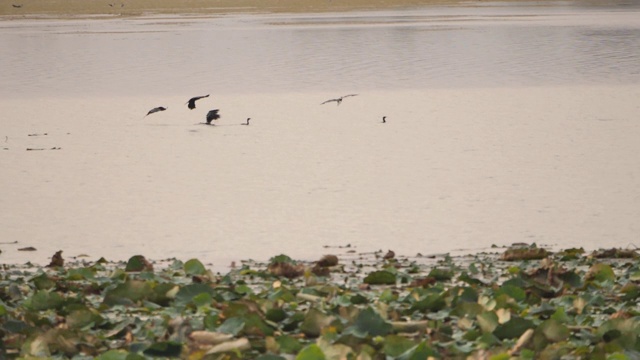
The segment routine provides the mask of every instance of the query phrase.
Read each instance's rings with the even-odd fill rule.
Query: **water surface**
[[[43,261],[60,248],[69,256],[85,254],[123,260],[139,252],[150,257],[197,257],[221,267],[241,258],[265,259],[283,252],[295,257],[313,259],[330,250],[321,247],[350,244],[362,251],[392,248],[401,254],[434,253],[527,241],[554,246],[626,246],[637,241],[640,201],[640,121],[640,11],[637,6],[577,6],[567,3],[545,6],[532,5],[437,8],[319,14],[233,15],[212,17],[174,16],[102,19],[0,21],[0,65],[1,161],[0,241],[19,241],[18,245],[2,245],[2,262]],[[223,117],[215,128],[197,125],[211,108],[220,108]],[[212,93],[191,111],[184,104],[190,96]],[[329,98],[357,92],[339,106],[319,104]],[[144,118],[148,109],[162,105],[170,110]],[[17,252],[19,246],[36,246],[38,253]],[[238,125],[251,116],[252,126]]]

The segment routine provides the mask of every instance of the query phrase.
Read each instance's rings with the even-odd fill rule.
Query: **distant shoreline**
[[[304,0],[300,1],[294,0],[188,0],[179,2],[167,0],[66,0],[62,1],[48,0],[15,0],[0,4],[0,19],[6,20],[19,19],[58,18],[70,18],[90,16],[125,17],[165,14],[196,15],[230,14],[237,13],[281,13],[330,12],[400,8],[407,8],[421,6],[473,6],[487,2],[480,0],[402,0],[392,2],[381,0]]]

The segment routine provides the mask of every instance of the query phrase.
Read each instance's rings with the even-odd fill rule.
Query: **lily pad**
[[[353,335],[360,338],[364,338],[368,336],[384,336],[388,334],[392,331],[392,325],[386,321],[375,311],[370,307],[368,307],[359,313],[353,325],[345,329],[344,333]]]
[[[372,272],[364,278],[363,282],[366,284],[375,285],[394,285],[396,282],[396,275],[388,271],[384,270],[379,270],[381,271],[376,271]]]
[[[206,269],[202,263],[199,260],[195,259],[189,259],[184,265],[184,270],[187,275],[201,275],[205,273],[206,273]]]

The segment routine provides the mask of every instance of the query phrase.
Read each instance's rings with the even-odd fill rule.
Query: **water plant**
[[[295,261],[284,254],[273,258],[267,263],[249,261],[225,274],[213,274],[198,259],[151,261],[136,255],[127,262],[96,261],[60,262],[59,257],[55,266],[3,265],[0,280],[0,358],[30,357],[132,359],[156,357],[198,359],[453,359],[555,359],[566,358],[603,359],[637,359],[640,355],[640,265],[636,251],[587,253],[570,249],[537,257],[542,251],[525,249],[523,259],[512,248],[502,253],[487,253],[458,257],[406,257],[384,258],[378,253],[359,254],[351,252],[325,257],[316,262]]]

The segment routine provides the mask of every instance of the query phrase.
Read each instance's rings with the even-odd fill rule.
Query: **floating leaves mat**
[[[448,256],[403,258],[376,253],[358,254],[351,252],[327,256],[314,263],[298,262],[283,254],[266,263],[247,261],[227,274],[212,274],[198,259],[151,261],[137,255],[125,263],[101,261],[64,263],[61,257],[47,267],[3,265],[0,281],[0,358],[33,357],[120,359],[167,358],[206,359],[481,359],[640,359],[640,264],[636,251],[611,249],[586,255],[580,248],[553,253],[530,245],[499,252],[452,258]]]

